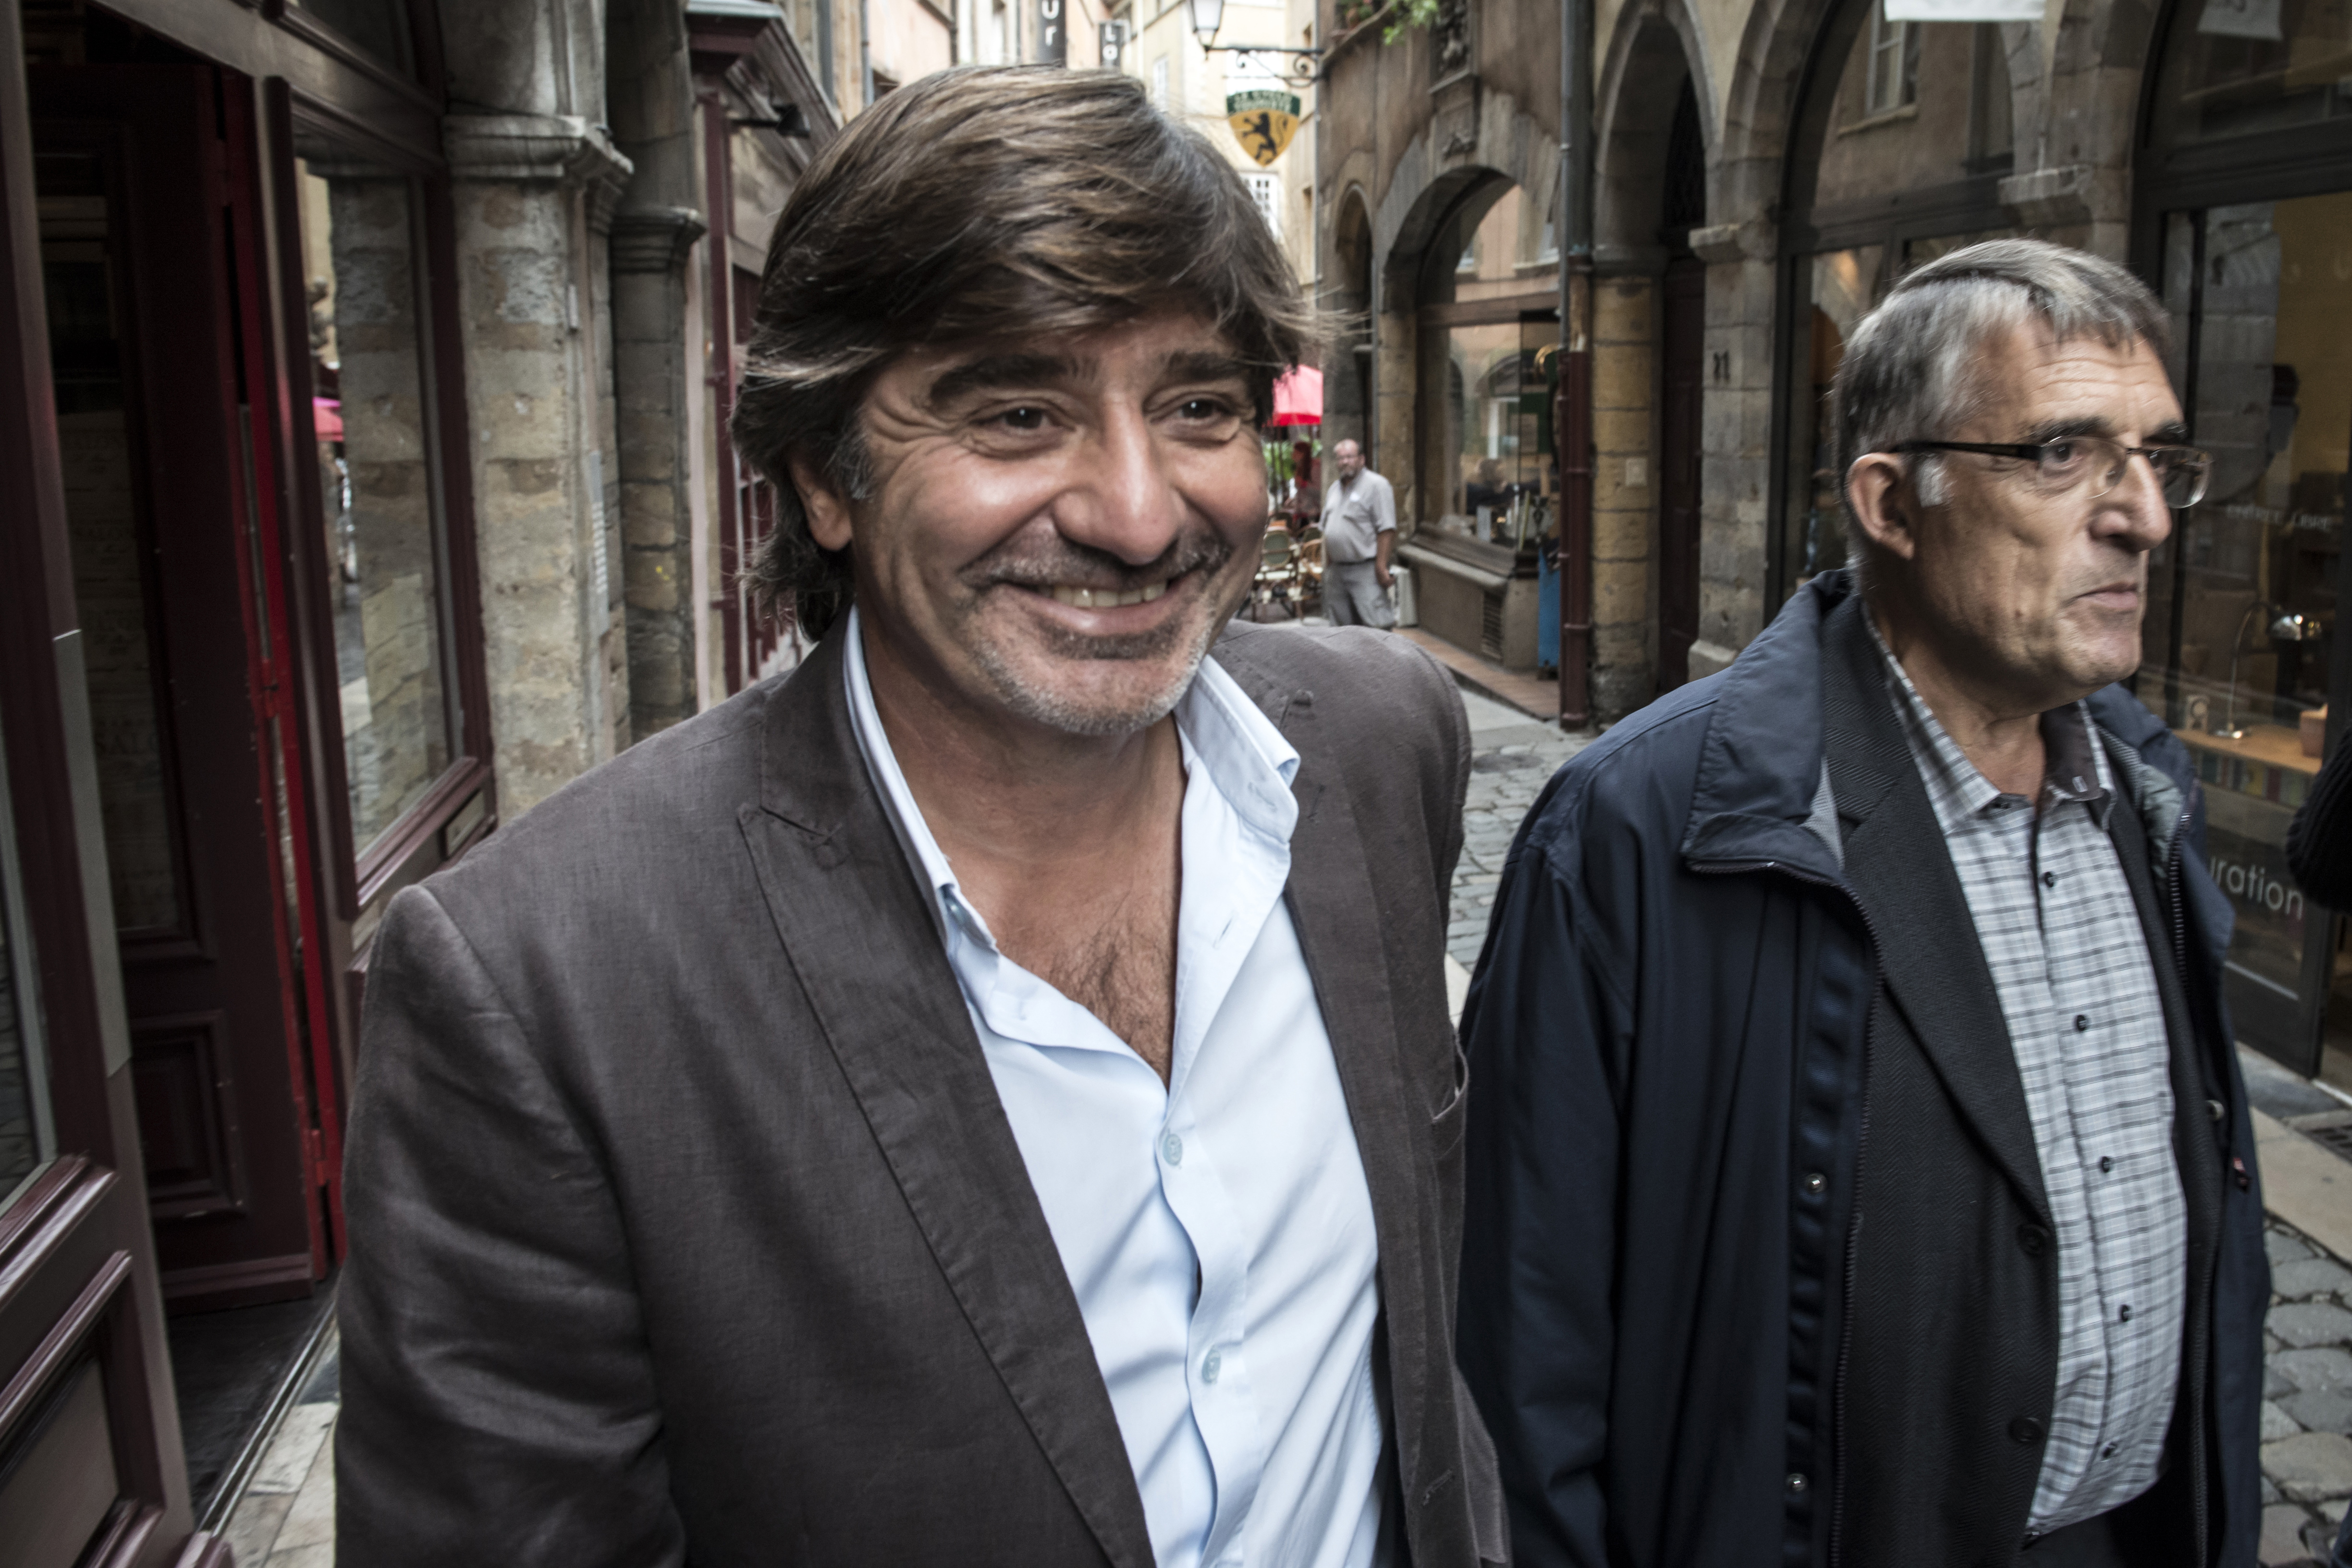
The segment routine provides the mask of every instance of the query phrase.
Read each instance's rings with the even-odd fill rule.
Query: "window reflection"
[[[2175,145],[2295,126],[2352,114],[2352,0],[2189,0],[2179,7],[2160,88],[2168,109],[2152,121],[2160,142]]]
[[[409,177],[314,140],[298,147],[302,252],[310,300],[315,434],[353,837],[363,851],[425,795],[452,761],[455,722],[448,674],[435,489],[428,463],[424,347],[414,189]]]

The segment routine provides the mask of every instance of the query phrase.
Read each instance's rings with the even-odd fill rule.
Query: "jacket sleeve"
[[[682,1564],[683,1529],[671,1503],[652,1367],[615,1196],[591,1139],[472,945],[428,889],[404,891],[389,909],[371,962],[346,1183],[352,1256],[340,1290],[343,1404],[337,1434],[338,1558],[343,1568],[420,1568]]]
[[[1615,1333],[1612,1308],[1618,1158],[1617,1062],[1629,1011],[1580,936],[1577,900],[1570,880],[1524,837],[1500,881],[1494,922],[1462,1022],[1472,1084],[1466,1136],[1465,1221],[1457,1348],[1461,1365],[1495,1441],[1511,1522],[1515,1563],[1531,1568],[1604,1568],[1610,1531],[1602,1483]]]

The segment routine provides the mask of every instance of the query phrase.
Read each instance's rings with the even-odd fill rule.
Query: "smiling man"
[[[2110,262],[2032,240],[1965,247],[1907,275],[1849,341],[1833,392],[1853,563],[1807,584],[1730,669],[1653,704],[1572,761],[1520,831],[1463,1024],[1474,1076],[1461,1356],[1496,1438],[1519,1564],[1743,1568],[1758,1563],[2246,1568],[2255,1558],[2265,1263],[2249,1114],[2221,996],[2230,912],[2202,868],[2202,798],[2184,747],[2117,683],[2137,668],[2149,557],[2205,483],[2163,366],[2167,321],[2147,289]]]
[[[779,488],[778,528],[752,572],[822,641],[806,663],[598,769],[392,906],[372,960],[348,1189],[354,1253],[343,1287],[338,1553],[344,1566],[882,1563],[1465,1568],[1505,1554],[1492,1453],[1451,1360],[1465,1089],[1440,966],[1469,753],[1459,697],[1416,650],[1365,632],[1226,629],[1253,577],[1269,505],[1257,430],[1312,324],[1286,261],[1226,162],[1114,73],[997,68],[943,73],[892,94],[819,155],[776,226],[734,436]]]

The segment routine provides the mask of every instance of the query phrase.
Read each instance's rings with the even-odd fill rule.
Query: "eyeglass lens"
[[[2071,487],[2094,475],[2097,494],[2105,494],[2122,480],[2131,452],[2119,443],[2102,437],[2085,436],[2053,441],[2043,447],[2040,468],[2044,481],[2054,485]],[[2201,455],[2188,447],[2148,448],[2146,454],[2156,471],[2168,506],[2177,510],[2195,506],[2203,497],[2208,465]]]

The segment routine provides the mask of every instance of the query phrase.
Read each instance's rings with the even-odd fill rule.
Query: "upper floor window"
[[[1874,6],[1871,16],[1864,113],[1874,117],[1916,102],[1919,51],[1919,28],[1915,23],[1886,20],[1883,5]]]
[[[1270,173],[1245,173],[1244,178],[1254,202],[1271,232],[1278,238],[1282,233],[1281,212],[1282,195],[1280,176]]]

